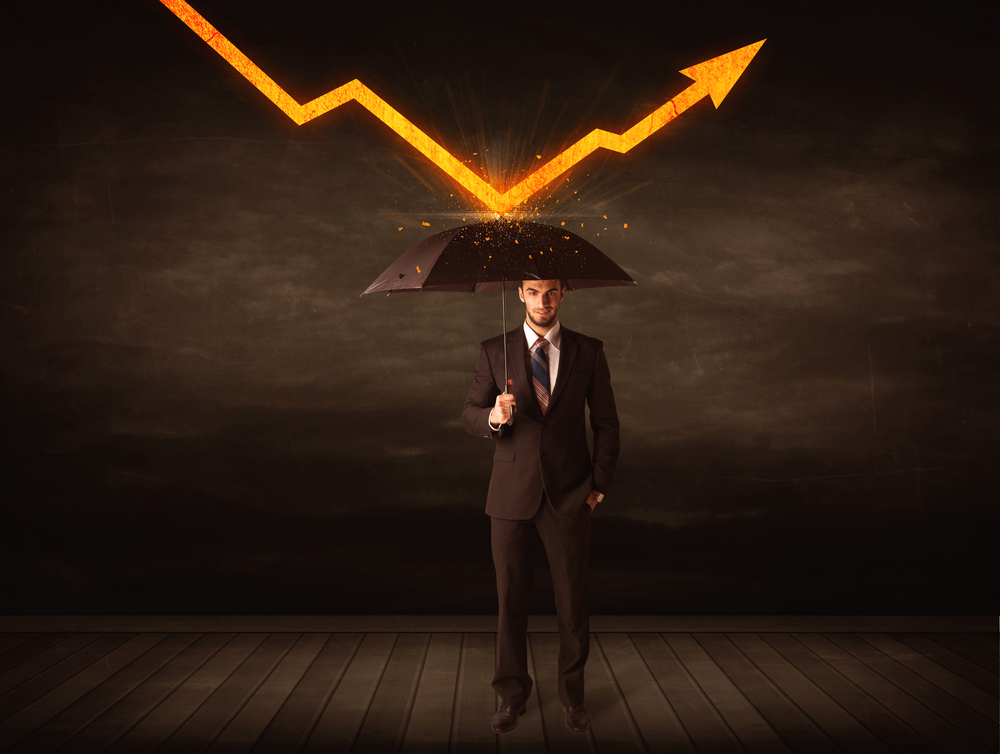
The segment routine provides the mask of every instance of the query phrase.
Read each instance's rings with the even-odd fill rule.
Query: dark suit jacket
[[[536,513],[543,489],[554,508],[564,515],[578,515],[592,489],[607,495],[619,453],[619,422],[602,342],[563,327],[557,383],[552,387],[549,406],[544,418],[537,403],[527,367],[528,348],[522,325],[504,335],[483,342],[473,381],[462,412],[463,425],[470,434],[497,440],[486,511],[492,517],[525,521]],[[504,341],[507,345],[508,368],[517,407],[514,427],[503,425],[498,433],[490,428],[488,418],[504,380]],[[585,425],[585,403],[589,406],[594,442],[593,454],[589,451]]]

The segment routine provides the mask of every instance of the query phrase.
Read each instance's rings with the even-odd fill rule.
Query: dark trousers
[[[527,602],[532,583],[531,546],[535,536],[540,538],[546,553],[552,577],[558,623],[560,646],[558,661],[558,694],[563,706],[584,703],[584,669],[589,652],[588,563],[591,539],[591,508],[585,504],[579,516],[571,517],[557,513],[543,494],[541,504],[530,520],[491,519],[491,544],[497,579],[499,614],[496,670],[492,684],[503,705],[524,705],[531,694],[532,684],[527,665]]]

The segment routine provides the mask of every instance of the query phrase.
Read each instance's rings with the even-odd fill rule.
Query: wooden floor
[[[737,632],[733,633],[593,633],[587,672],[587,704],[593,715],[593,729],[585,735],[568,733],[554,685],[559,638],[552,632],[531,633],[529,651],[536,687],[516,731],[497,737],[489,727],[497,702],[491,687],[496,635],[485,632],[230,633],[98,632],[0,633],[0,751],[35,752],[544,752],[952,752],[959,754],[998,751],[998,638],[996,633]]]

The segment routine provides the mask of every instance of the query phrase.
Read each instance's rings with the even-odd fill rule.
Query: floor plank
[[[233,673],[267,637],[267,634],[246,633],[237,635],[211,655],[208,660],[185,680],[122,737],[109,751],[118,753],[155,751],[166,742]]]
[[[629,635],[656,681],[699,753],[706,754],[741,754],[744,750],[733,732],[699,685],[660,634],[634,633]]]
[[[906,645],[884,634],[861,633],[857,635],[889,657],[978,712],[994,723],[1000,722],[997,696],[986,692]]]
[[[920,634],[914,633],[897,633],[888,635],[918,652],[995,697],[998,697],[998,676],[989,672],[962,657]]]
[[[249,752],[328,640],[329,634],[302,634],[270,675],[261,684],[242,708],[207,750],[214,754],[236,754],[240,752]]]
[[[419,683],[404,739],[403,754],[419,754],[441,751],[442,743],[446,746],[450,736],[461,648],[462,633],[432,633],[420,677]]]
[[[693,637],[745,697],[793,751],[814,754],[837,754],[839,749],[814,722],[769,679],[729,638],[720,633],[695,633]]]
[[[68,678],[62,683],[6,719],[0,726],[0,751],[4,751],[45,724],[163,640],[168,634],[136,634],[135,635],[94,662]]]
[[[302,634],[276,633],[268,635],[251,653],[170,737],[157,751],[161,754],[183,754],[187,752],[202,751],[222,732],[285,656]]]
[[[30,678],[0,697],[0,720],[5,720],[54,689],[85,668],[100,660],[123,644],[133,638],[133,634],[106,634],[88,642],[74,652]],[[9,671],[15,673],[20,667],[30,664],[30,660]],[[56,644],[46,655],[60,647]]]
[[[169,635],[138,658],[101,683],[97,684],[83,696],[21,741],[12,751],[37,752],[52,751],[89,726],[98,718],[183,651],[200,636],[194,633],[178,633]]]
[[[68,633],[52,633],[50,634],[8,634],[8,636],[21,638],[20,640],[8,646],[0,657],[0,673],[4,673],[24,661],[73,635]]]
[[[80,633],[74,634],[23,660],[0,675],[0,705],[7,693],[56,665],[88,645],[106,635],[97,633]],[[0,710],[0,720],[7,716]]]
[[[864,690],[907,724],[942,750],[951,754],[967,754],[987,751],[971,737],[873,670],[860,660],[822,634],[797,633],[793,636],[856,685]]]
[[[593,719],[592,734],[597,750],[603,754],[640,754],[647,751],[623,692],[604,652],[599,635],[591,634],[590,650],[586,670],[586,702]]]
[[[0,638],[0,662],[3,658],[3,654],[25,642],[34,638],[39,635],[34,632],[13,632],[9,633],[4,633]]]
[[[365,637],[359,633],[342,633],[331,635],[315,659],[259,739],[253,749],[254,754],[283,754],[300,751],[312,732]]]
[[[860,723],[842,706],[799,668],[779,653],[760,636],[752,633],[732,633],[726,635],[761,672],[765,675],[845,752],[865,752],[869,754],[888,754],[893,750]]]
[[[402,745],[420,676],[420,670],[424,662],[429,645],[430,633],[407,633],[400,634],[381,679],[352,751],[357,754],[380,754],[397,751]]]
[[[306,744],[305,753],[317,752],[349,752],[360,730],[377,687],[398,637],[396,633],[370,633],[365,635],[340,681],[321,714]]]
[[[679,659],[722,715],[743,745],[750,754],[757,752],[772,754],[776,752],[791,752],[790,748],[690,634],[662,634]]]
[[[591,731],[583,734],[570,732],[565,725],[565,715],[558,693],[558,663],[559,641],[557,634],[545,633],[530,633],[529,638],[536,671],[534,694],[540,710],[549,753],[565,754],[592,751],[593,743]],[[588,667],[588,674],[593,671]]]
[[[621,633],[598,634],[601,647],[622,692],[647,750],[652,753],[665,752],[687,752],[693,754],[696,750],[691,740],[629,634]],[[654,635],[655,640],[662,645],[662,640]]]
[[[203,634],[173,659],[121,699],[60,747],[60,752],[84,753],[107,750],[125,734],[130,728],[143,718],[206,662],[223,646],[233,638],[234,634]]]
[[[453,722],[450,739],[452,754],[477,754],[497,751],[497,735],[491,730],[491,720],[498,707],[497,697],[491,686],[496,660],[496,634],[480,633],[465,633],[463,635]]]
[[[962,634],[936,633],[924,633],[923,635],[967,660],[977,665],[995,676],[1000,675],[999,661],[993,655],[962,638]]]
[[[927,707],[984,745],[991,747],[997,743],[997,728],[991,721],[934,684],[925,679],[854,634],[831,633],[824,635],[852,654],[871,668],[918,700]]]
[[[938,754],[940,750],[881,703],[879,699],[867,692],[835,667],[791,635],[780,633],[759,635],[765,641],[798,669],[893,751],[913,752],[917,754]]]
[[[966,632],[957,635],[968,642],[973,644],[997,658],[1000,653],[1000,644],[997,633]]]

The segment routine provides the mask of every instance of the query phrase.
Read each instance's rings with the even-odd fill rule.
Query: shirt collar
[[[562,336],[561,331],[561,323],[556,319],[556,323],[544,337],[549,341],[550,346],[555,348],[556,350],[560,350]],[[533,347],[538,336],[531,328],[526,319],[523,324],[523,328],[529,351]]]

